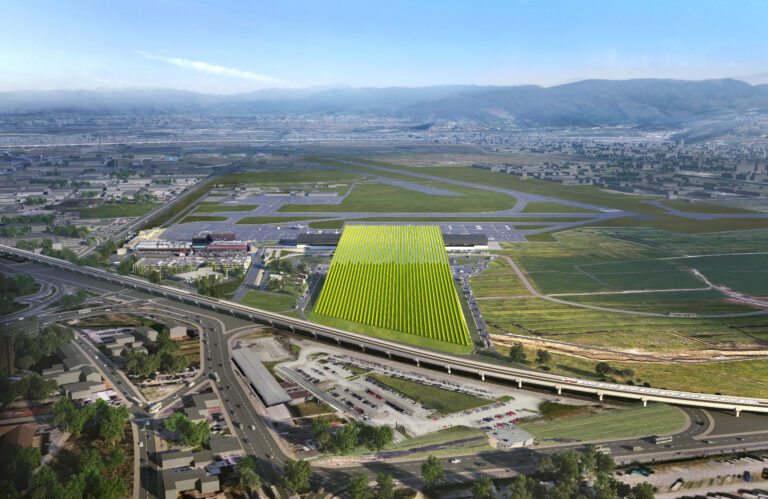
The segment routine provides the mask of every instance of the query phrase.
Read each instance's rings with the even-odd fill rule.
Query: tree
[[[581,472],[584,476],[588,477],[594,474],[597,460],[597,449],[593,446],[589,445],[585,447],[585,451],[582,455],[580,461],[580,466]]]
[[[239,485],[244,489],[250,493],[252,493],[262,488],[260,476],[250,467],[242,467],[238,466]]]
[[[526,357],[524,349],[522,343],[517,342],[512,345],[509,353],[509,357],[512,362],[519,363],[523,363],[526,361]]]
[[[54,471],[47,465],[43,465],[34,476],[32,479],[30,487],[30,497],[37,499],[52,499],[60,497],[61,493],[61,485]]]
[[[541,365],[545,365],[550,363],[552,359],[551,354],[547,350],[543,349],[538,349],[536,353],[536,364]]]
[[[366,499],[370,497],[369,481],[366,475],[359,472],[354,472],[349,482],[347,490],[352,499]]]
[[[421,474],[427,489],[434,489],[445,482],[445,475],[441,461],[431,454],[422,464],[421,469]]]
[[[596,455],[596,462],[595,469],[597,473],[603,472],[608,473],[612,472],[615,468],[615,462],[613,458],[609,455],[599,451]]]
[[[473,482],[472,491],[473,499],[492,499],[494,496],[494,486],[493,482],[489,477],[483,476]]]
[[[632,494],[633,499],[654,499],[654,488],[652,484],[647,482],[642,482],[635,485],[632,489]]]
[[[122,440],[125,436],[124,430],[126,424],[130,418],[130,414],[125,406],[114,408],[109,408],[106,416],[102,418],[99,430],[99,435],[102,439],[111,444]]]
[[[125,453],[121,447],[112,447],[108,452],[107,469],[114,470],[124,465],[125,461]]]
[[[55,394],[58,389],[58,385],[55,379],[45,380],[37,373],[33,373],[28,376],[28,389],[27,394],[28,398],[36,400],[43,400],[48,398]]]
[[[319,450],[324,451],[329,445],[331,440],[330,423],[328,419],[325,416],[321,416],[314,419],[312,423],[312,430],[313,436],[316,446]]]
[[[555,473],[557,469],[553,460],[549,455],[543,455],[539,460],[536,465],[536,470],[542,479],[547,480],[551,479]]]
[[[603,376],[609,373],[612,369],[608,363],[606,362],[600,362],[596,364],[595,368],[595,372],[600,375]]]
[[[101,453],[95,448],[90,448],[84,450],[80,458],[79,463],[81,470],[92,469],[99,473],[103,468],[103,463]]]
[[[336,431],[331,438],[330,447],[331,451],[338,454],[343,455],[352,450],[358,443],[358,428],[356,423],[348,423],[342,428]]]
[[[296,461],[289,459],[284,464],[283,476],[286,487],[297,492],[301,492],[309,488],[309,481],[312,475],[311,466],[309,462],[303,459]]]
[[[529,490],[528,485],[528,479],[525,475],[519,474],[512,478],[511,482],[509,486],[509,499],[529,499],[532,495]]]
[[[6,479],[2,479],[0,482],[0,499],[17,499],[20,495],[17,490],[14,484],[11,480]],[[38,497],[33,495],[32,495],[32,497]]]
[[[395,491],[394,480],[392,476],[384,473],[379,473],[376,478],[377,484],[374,493],[374,499],[394,499]]]

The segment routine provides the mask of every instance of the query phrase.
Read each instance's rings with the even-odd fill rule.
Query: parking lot
[[[304,382],[305,386],[322,399],[333,401],[335,406],[351,416],[373,423],[403,425],[411,435],[420,435],[455,426],[466,426],[487,431],[506,426],[512,426],[520,420],[538,416],[536,409],[540,402],[551,397],[449,375],[445,376],[416,368],[412,370],[384,364],[379,361],[361,357],[352,357],[339,352],[310,359],[303,356],[297,361],[286,363],[281,366],[289,369]],[[435,416],[434,410],[419,403],[367,376],[368,373],[375,373],[489,400],[487,405],[439,417]],[[502,402],[494,401],[505,396],[515,398]]]

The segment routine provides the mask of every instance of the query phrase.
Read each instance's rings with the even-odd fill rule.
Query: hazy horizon
[[[508,86],[529,84],[548,87],[586,79],[666,78],[692,80],[735,78],[754,83],[768,82],[768,56],[763,52],[762,28],[768,24],[768,4],[757,2],[647,2],[632,5],[622,2],[494,1],[472,6],[459,2],[424,3],[394,2],[373,6],[347,2],[252,5],[241,0],[214,4],[170,0],[158,3],[104,4],[11,1],[4,10],[5,26],[0,36],[0,46],[12,48],[0,52],[4,74],[0,81],[0,90],[37,90],[166,88],[216,94],[234,94],[266,89],[329,87],[375,88],[451,85]]]

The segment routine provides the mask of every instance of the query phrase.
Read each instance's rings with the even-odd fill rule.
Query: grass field
[[[248,225],[267,224],[281,224],[299,221],[318,220],[318,217],[287,216],[280,217],[275,216],[255,216],[251,217],[245,217],[237,221],[236,224]]]
[[[745,218],[723,217],[710,220],[696,220],[688,218],[669,215],[664,215],[659,218],[649,219],[644,219],[629,217],[620,217],[604,221],[588,223],[589,227],[634,227],[657,228],[685,234],[702,234],[729,231],[739,231],[768,228],[768,218]]]
[[[357,173],[328,168],[329,169],[314,169],[267,171],[258,172],[254,171],[233,173],[222,175],[216,179],[216,184],[224,186],[233,186],[246,184],[250,185],[271,186],[280,186],[284,185],[293,186],[304,184],[351,182],[365,178],[365,176]]]
[[[145,214],[160,205],[153,203],[136,204],[128,203],[120,204],[106,204],[98,207],[88,208],[83,208],[72,210],[78,212],[81,218],[126,218],[137,217]]]
[[[730,255],[703,257],[682,260],[683,263],[700,271],[709,279],[718,284],[724,285],[734,290],[755,295],[768,295],[768,254],[742,255]]]
[[[452,278],[439,227],[435,226],[348,226],[344,231],[332,261],[328,275],[315,308],[317,314],[466,346],[471,344],[466,324]]]
[[[591,295],[569,296],[563,298],[573,302],[610,308],[643,312],[662,313],[694,313],[698,315],[723,314],[751,312],[759,309],[751,306],[733,303],[725,301],[727,297],[718,291],[714,290],[670,292],[611,295]]]
[[[240,303],[244,305],[275,312],[283,311],[293,309],[297,303],[296,299],[291,295],[283,293],[270,293],[253,290],[249,290]]]
[[[229,212],[243,212],[255,210],[260,205],[250,204],[228,205],[222,205],[219,204],[215,205],[199,205],[195,211],[195,213],[206,213]]]
[[[503,299],[478,300],[478,304],[491,333],[508,333],[525,335],[595,347],[652,352],[717,348],[747,347],[755,345],[755,339],[768,338],[768,317],[760,316],[725,318],[658,317],[635,315],[588,309],[550,302],[537,298]]]
[[[457,452],[475,453],[494,450],[487,444],[487,439],[483,438],[485,435],[483,430],[463,427],[453,427],[407,439],[397,443],[392,443],[384,448],[382,452],[395,451],[404,451],[439,445],[446,445],[444,449],[416,452],[407,456],[412,459],[424,457],[428,455],[453,455]],[[348,454],[351,455],[361,455],[371,452],[363,447],[358,447]],[[479,440],[466,443],[458,443],[453,446],[448,444],[474,438]]]
[[[685,417],[682,411],[674,407],[662,404],[654,404],[648,406],[617,410],[610,410],[597,414],[590,414],[561,418],[549,421],[537,421],[520,423],[520,427],[533,435],[540,443],[559,438],[586,441],[627,438],[670,433],[683,429],[685,422]]]
[[[410,381],[377,374],[368,375],[378,382],[436,411],[434,416],[442,416],[490,404],[494,401],[470,395],[434,387]]]
[[[619,240],[636,245],[640,245],[666,253],[670,256],[681,255],[694,255],[727,253],[764,252],[768,246],[768,230],[758,230],[738,231],[704,234],[683,234],[665,230],[652,228],[623,228],[621,229],[590,229],[589,231],[604,237]]]
[[[225,216],[203,216],[189,215],[184,218],[178,223],[181,224],[197,222],[214,222],[225,221],[229,218]]]
[[[521,212],[522,213],[597,213],[597,211],[570,205],[552,202],[529,202]]]
[[[686,202],[678,200],[665,200],[660,202],[663,205],[667,207],[678,211],[696,213],[721,214],[749,214],[760,213],[755,211],[746,209],[726,206],[712,203],[700,202]]]
[[[515,198],[504,194],[473,189],[465,196],[433,195],[419,192],[394,185],[381,183],[358,183],[339,205],[318,205],[288,204],[281,207],[278,211],[283,212],[346,212],[352,213],[395,212],[444,212],[448,213],[461,212],[489,212],[505,210],[513,208],[516,203]],[[448,190],[457,191],[449,183]]]
[[[470,278],[470,283],[473,291],[477,297],[508,296],[516,296],[529,295],[529,293],[507,261],[502,259],[496,259],[489,264],[489,268],[479,275]]]
[[[697,364],[630,362],[610,362],[611,366],[618,369],[630,368],[636,372],[635,382],[648,382],[653,386],[667,389],[706,393],[722,393],[726,395],[733,395],[764,398],[768,396],[768,359],[722,362]],[[596,361],[575,356],[553,353],[551,372],[594,379],[600,379],[594,372]],[[535,350],[526,350],[527,358],[535,358]],[[496,346],[500,353],[508,352],[508,348]]]
[[[513,224],[523,222],[562,222],[563,218],[543,217],[527,217],[523,218],[499,217],[490,217],[475,216],[471,217],[375,217],[333,220],[317,222],[311,222],[308,226],[318,229],[338,229],[342,228],[345,222],[369,222],[373,223],[390,222],[435,223],[438,222],[483,223],[504,223]],[[515,228],[522,230],[533,230],[543,227],[539,226],[521,226]],[[581,222],[587,220],[587,218],[568,218],[568,222]]]

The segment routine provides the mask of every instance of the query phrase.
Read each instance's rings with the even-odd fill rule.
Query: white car
[[[252,430],[255,430],[256,429],[255,425],[251,425],[248,427]]]
[[[139,446],[141,449],[144,445],[144,444],[143,442],[139,442]]]
[[[451,459],[448,461],[452,464],[457,464],[461,462],[461,459],[453,458],[455,459]]]

